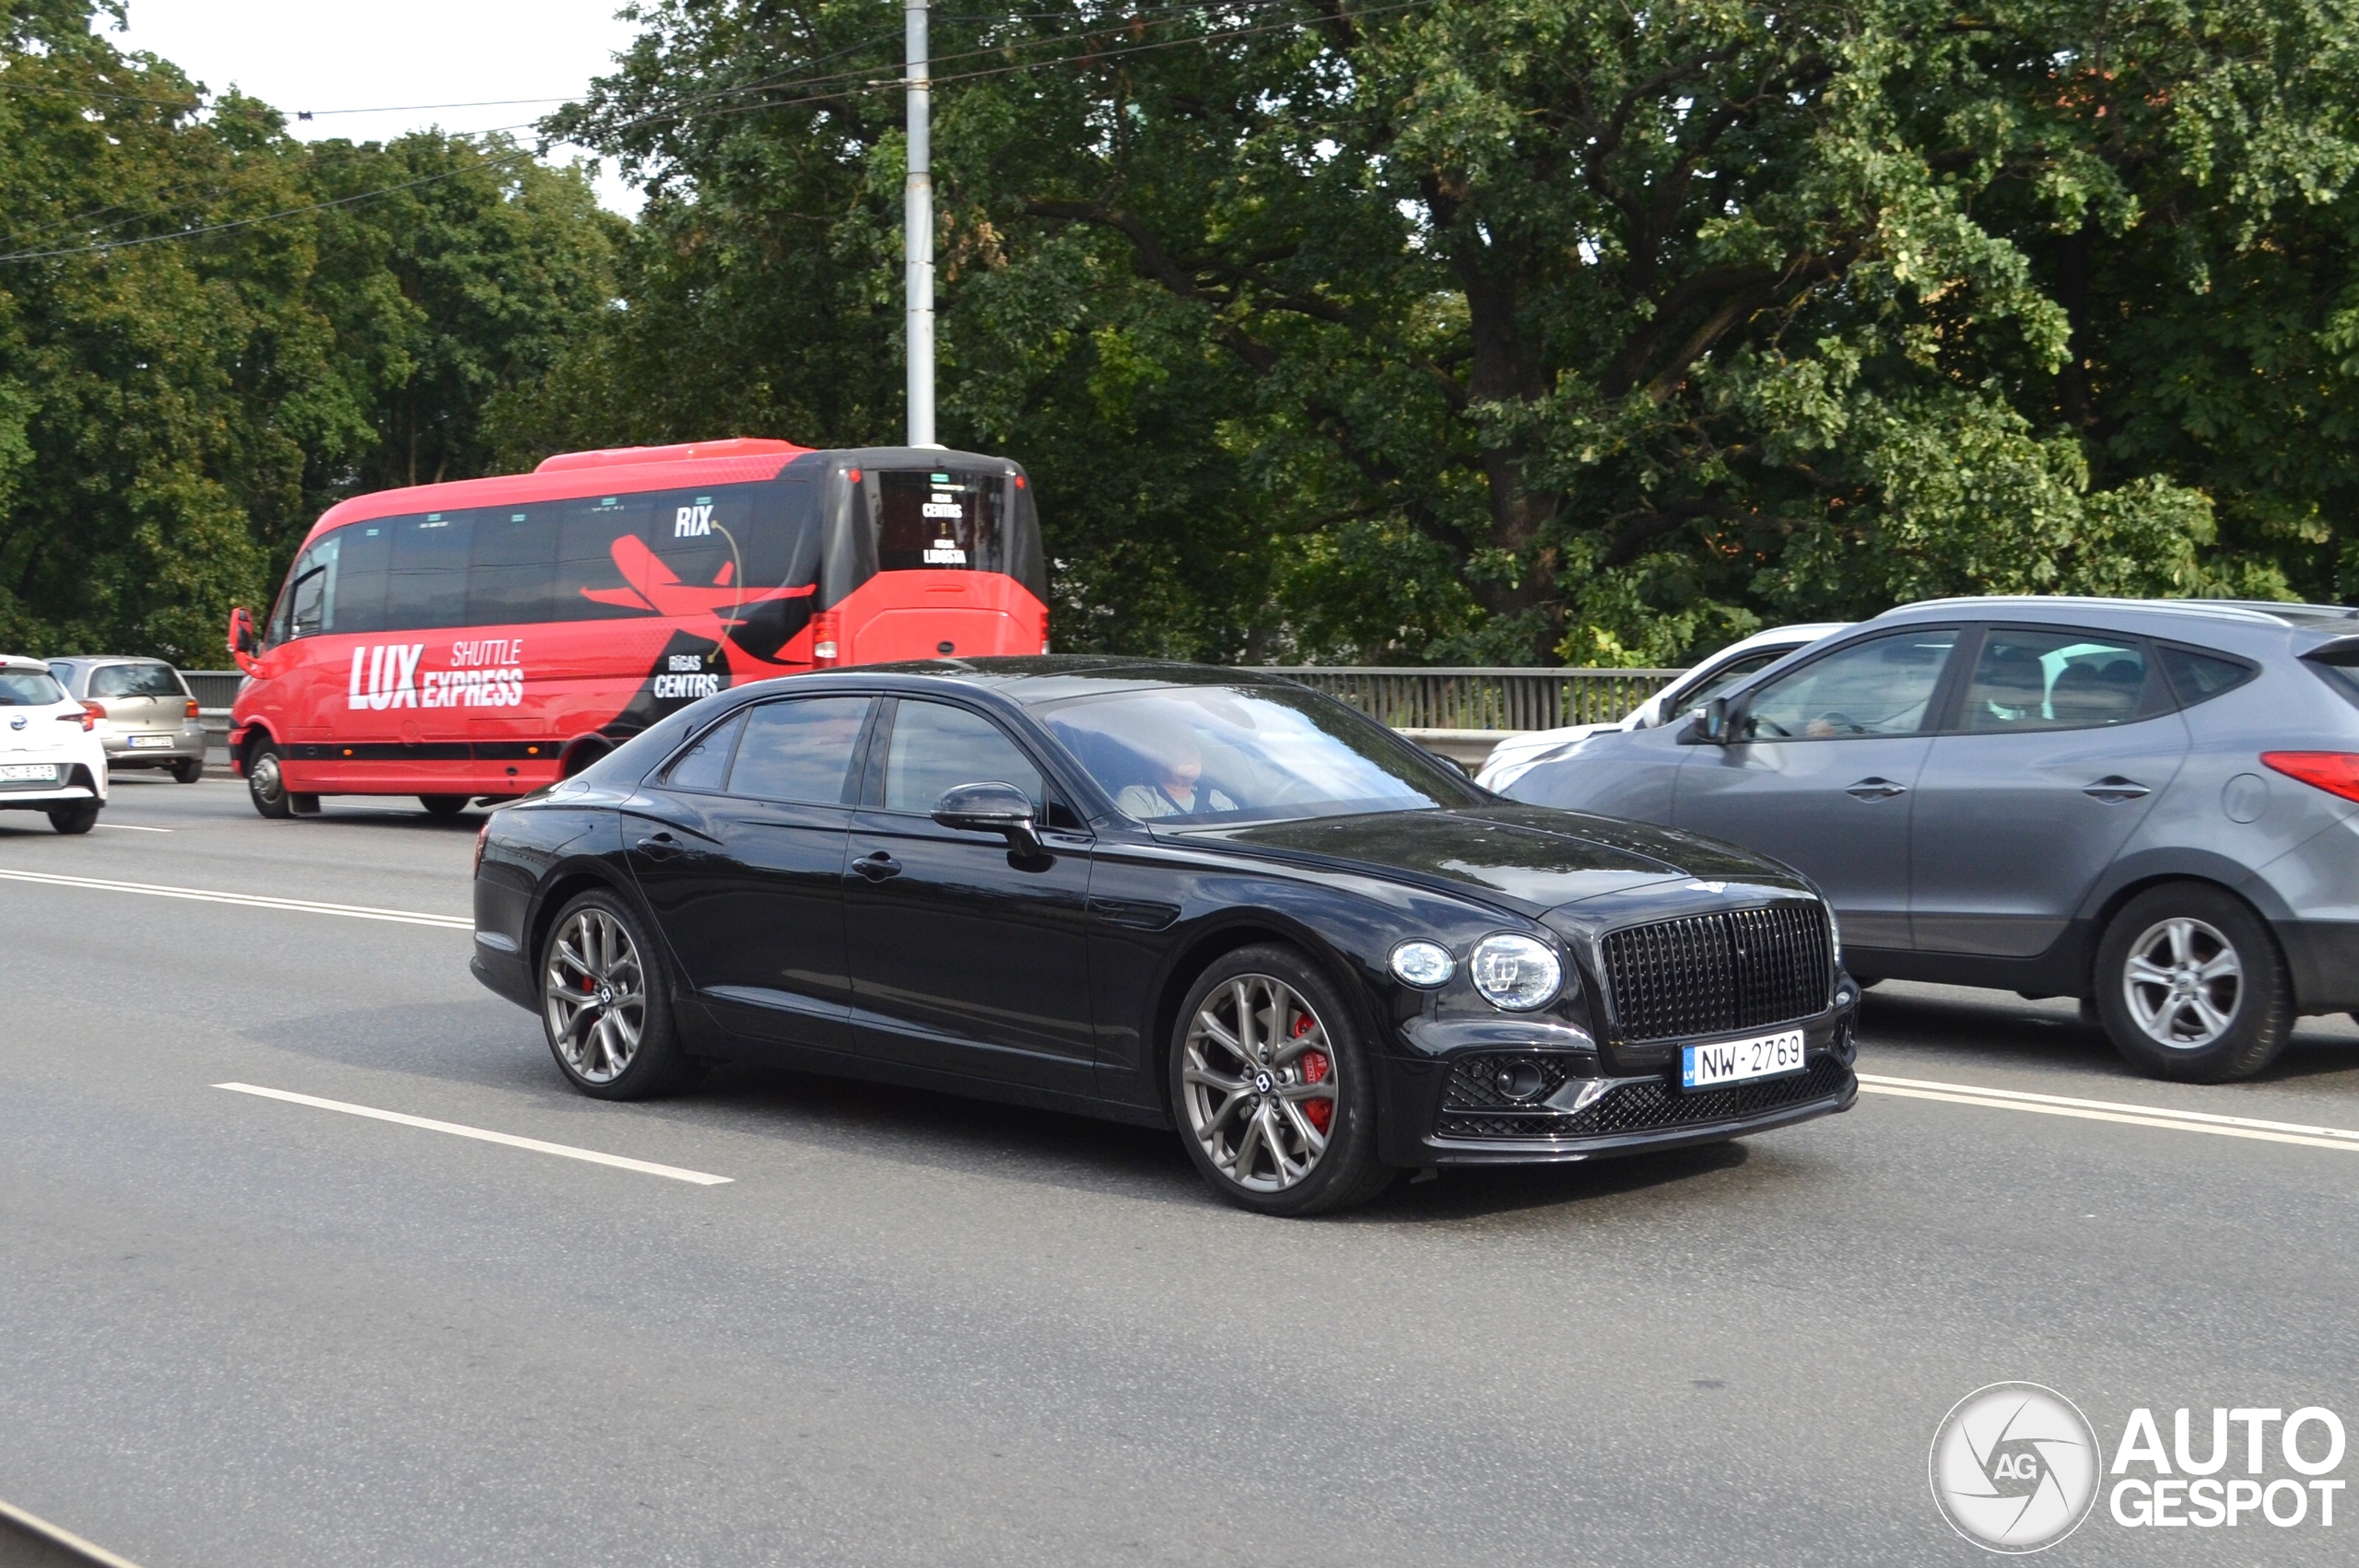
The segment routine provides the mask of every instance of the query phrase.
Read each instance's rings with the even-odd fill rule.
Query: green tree
[[[1075,1],[936,25],[946,439],[1015,451],[1039,474],[1061,593],[1060,643],[1226,655],[1661,661],[1779,615],[1868,613],[1897,599],[1955,591],[2334,591],[2349,530],[2346,423],[2359,310],[2348,288],[2354,19],[2352,0],[2011,3],[1966,13],[1927,0],[1634,8],[1598,0],[1278,0],[1182,6]],[[898,11],[882,0],[652,0],[634,54],[562,127],[631,158],[657,193],[625,274],[630,307],[557,379],[581,437],[623,422],[642,437],[734,426],[819,439],[878,439],[895,428],[898,97],[870,85],[894,69]]]

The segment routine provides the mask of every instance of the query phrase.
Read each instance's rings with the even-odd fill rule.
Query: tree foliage
[[[1962,591],[2339,594],[2358,562],[2348,425],[2359,341],[2352,253],[2355,18],[2353,0],[2022,0],[1968,10],[1927,0],[1634,7],[1616,0],[1242,0],[1196,6],[1046,0],[1017,14],[936,21],[945,439],[1018,453],[1038,473],[1059,573],[1060,643],[1205,655],[1657,661],[1721,640],[1765,617],[1866,614],[1897,600]],[[649,439],[732,427],[826,440],[883,439],[898,427],[899,98],[873,85],[895,69],[899,10],[886,0],[647,0],[637,50],[561,127],[631,159],[655,193],[625,263],[628,309],[570,360],[534,417],[508,427],[518,454],[616,428]]]
[[[505,389],[536,379],[566,340],[608,307],[620,220],[599,213],[577,171],[545,168],[513,147],[421,133],[384,146],[294,143],[269,107],[234,94],[210,99],[170,64],[114,49],[82,0],[5,0],[0,29],[0,646],[45,651],[131,650],[214,660],[229,604],[266,600],[297,540],[323,506],[362,488],[487,472],[486,406]]]

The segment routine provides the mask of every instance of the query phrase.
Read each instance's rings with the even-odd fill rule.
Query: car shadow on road
[[[2037,1069],[2075,1068],[2135,1085],[2148,1081],[2118,1055],[2103,1028],[2080,1021],[2077,1003],[2070,999],[2026,1000],[1998,992],[1888,983],[1868,993],[1860,1022],[1865,1070],[1874,1071],[1877,1054],[1884,1049],[1954,1051],[1993,1065]],[[2300,1019],[2285,1051],[2268,1070],[2247,1082],[2256,1084],[2329,1079],[2337,1074],[2349,1075],[2352,1091],[2359,1094],[2359,1026],[2344,1014]],[[1966,1063],[1943,1061],[1944,1072]]]

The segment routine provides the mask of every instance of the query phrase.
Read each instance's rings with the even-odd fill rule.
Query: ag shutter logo
[[[1929,1457],[1929,1478],[1935,1501],[1945,1520],[1965,1539],[1997,1553],[2020,1554],[2043,1550],[2071,1534],[2089,1515],[2097,1494],[2104,1464],[2094,1429],[2072,1401],[2043,1386],[2011,1381],[1978,1388],[1954,1406],[1937,1430]]]

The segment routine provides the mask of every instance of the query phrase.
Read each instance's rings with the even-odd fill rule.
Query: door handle
[[[1896,782],[1879,777],[1870,777],[1847,787],[1846,792],[1861,801],[1873,801],[1892,798],[1907,792],[1907,787]]]
[[[650,837],[639,840],[636,848],[652,860],[663,860],[683,851],[684,846],[668,832],[659,832]]]
[[[2118,803],[2143,797],[2151,793],[2149,787],[2136,781],[2116,775],[2102,778],[2083,788],[2083,793],[2102,802]]]
[[[886,851],[878,850],[852,861],[853,870],[871,882],[881,882],[899,874],[902,868],[898,862]]]

